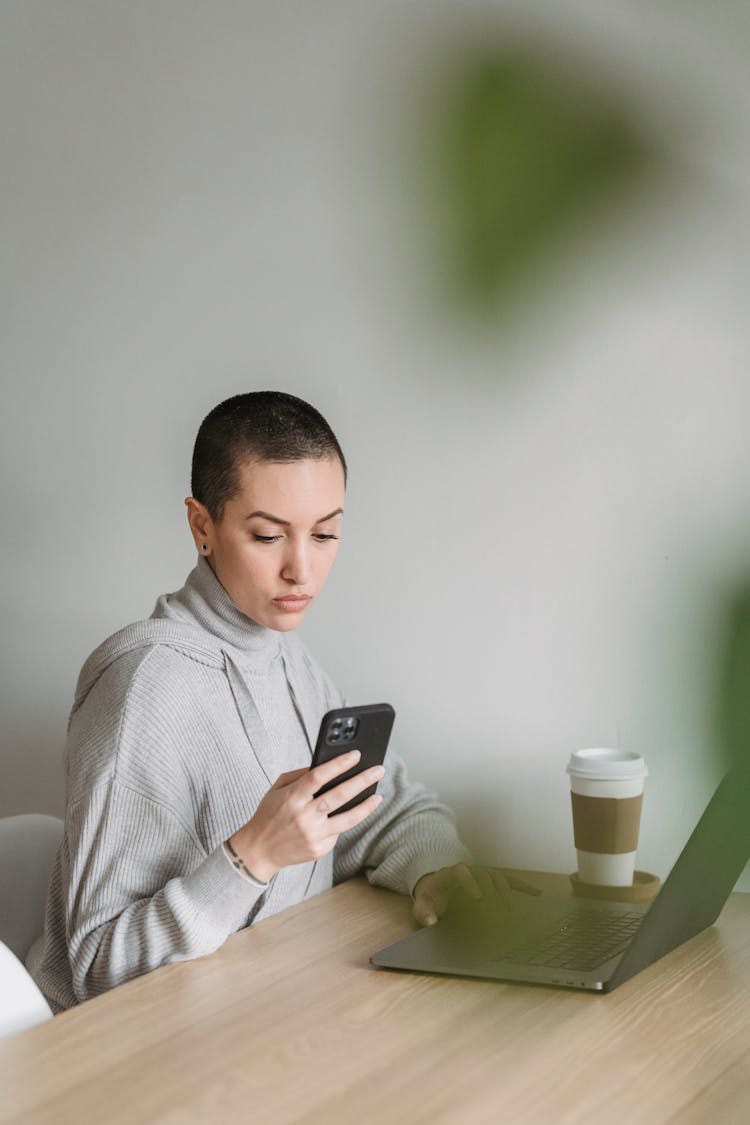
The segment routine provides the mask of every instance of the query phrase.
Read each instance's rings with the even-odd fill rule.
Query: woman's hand
[[[458,895],[476,900],[487,898],[497,902],[507,910],[512,910],[511,890],[516,890],[533,895],[540,895],[540,890],[523,880],[504,873],[498,868],[470,865],[461,863],[426,874],[420,878],[414,888],[413,915],[421,925],[432,925],[438,921]]]
[[[383,798],[375,793],[352,809],[335,816],[327,815],[384,777],[383,766],[372,767],[343,782],[314,799],[314,794],[325,784],[353,767],[361,755],[356,751],[339,756],[312,769],[304,768],[282,774],[264,796],[251,820],[230,838],[230,842],[249,870],[257,879],[266,882],[283,867],[319,859],[333,849],[340,834],[358,824],[377,808]]]

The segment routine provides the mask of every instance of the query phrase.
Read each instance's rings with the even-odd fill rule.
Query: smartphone
[[[322,786],[313,796],[317,797],[366,769],[383,763],[395,717],[395,710],[389,703],[349,707],[330,710],[322,719],[313,757],[311,768],[356,749],[360,751],[361,756],[356,765]],[[327,815],[334,816],[353,808],[374,793],[377,787],[377,782]]]

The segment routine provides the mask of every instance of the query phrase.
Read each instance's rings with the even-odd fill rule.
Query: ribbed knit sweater
[[[181,591],[159,597],[152,615],[113,634],[89,656],[79,675],[65,749],[66,807],[64,836],[52,873],[46,907],[44,936],[30,950],[26,964],[55,1013],[167,963],[210,954],[234,932],[364,870],[370,881],[408,895],[424,873],[471,857],[456,835],[453,813],[423,786],[409,781],[403,759],[390,747],[378,790],[384,798],[377,810],[339,838],[333,852],[319,860],[283,868],[266,886],[248,879],[231,865],[222,843],[251,818],[265,792],[281,773],[309,765],[320,721],[327,710],[345,705],[345,699],[293,632],[281,633],[257,624],[236,608],[205,558],[200,557]]]

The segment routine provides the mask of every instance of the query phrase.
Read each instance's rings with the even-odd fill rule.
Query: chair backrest
[[[57,818],[41,814],[25,814],[0,819],[0,939],[17,957],[23,961],[31,945],[43,930],[46,896],[54,861],[63,836],[63,822]]]
[[[52,1012],[43,995],[23,965],[5,944],[0,941],[0,996],[3,1000],[0,1004],[0,1039],[27,1029],[52,1017]]]

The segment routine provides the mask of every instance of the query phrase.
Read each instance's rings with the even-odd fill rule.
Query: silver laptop
[[[682,943],[710,926],[719,914],[750,857],[750,770],[732,770],[723,778],[657,897],[650,906],[577,898],[532,897],[513,891],[514,910],[510,912],[486,899],[450,910],[434,925],[422,929],[370,956],[371,963],[379,967],[421,972],[469,976],[608,992]]]

